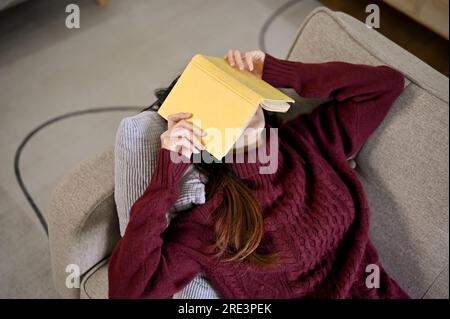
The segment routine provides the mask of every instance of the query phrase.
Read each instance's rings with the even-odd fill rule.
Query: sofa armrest
[[[118,221],[114,199],[114,151],[111,149],[93,158],[83,162],[69,175],[62,181],[53,193],[50,208],[48,214],[49,240],[53,275],[55,287],[63,298],[80,298],[80,288],[66,288],[66,279],[69,273],[65,273],[67,265],[74,264],[79,267],[80,280],[89,270],[110,254],[117,241],[120,237]]]

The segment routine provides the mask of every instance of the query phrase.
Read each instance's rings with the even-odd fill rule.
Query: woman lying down
[[[200,140],[205,132],[187,120],[191,114],[180,113],[169,116],[167,131],[161,135],[161,147],[151,181],[143,194],[132,206],[129,223],[124,235],[115,248],[109,262],[109,298],[168,298],[184,288],[200,273],[207,277],[209,287],[221,298],[408,298],[407,294],[386,273],[379,261],[376,250],[369,239],[369,207],[360,181],[348,162],[381,123],[404,88],[404,75],[389,67],[361,65],[339,62],[312,64],[281,60],[260,51],[242,52],[230,50],[225,59],[231,66],[250,71],[275,87],[293,89],[304,98],[333,98],[306,114],[302,114],[280,125],[276,136],[264,134],[248,135],[243,143],[236,143],[232,151],[244,155],[244,161],[237,163],[194,163],[170,160],[175,152],[189,159],[205,149]],[[179,196],[179,182],[190,165],[194,165],[207,177],[206,202],[181,213],[167,226],[166,214]],[[251,149],[277,146],[277,168],[270,173],[261,173],[261,163],[258,158],[249,161],[245,155]],[[264,133],[275,125],[260,107],[246,129]]]

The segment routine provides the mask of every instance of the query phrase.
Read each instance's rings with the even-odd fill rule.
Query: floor
[[[16,181],[13,164],[15,151],[23,138],[34,128],[52,117],[72,111],[98,106],[124,105],[145,106],[153,101],[153,89],[166,85],[181,71],[192,55],[198,52],[213,55],[222,55],[230,48],[248,50],[258,48],[258,34],[265,20],[280,4],[271,0],[227,1],[193,0],[176,1],[156,0],[110,1],[106,7],[99,7],[94,0],[77,0],[81,10],[81,28],[68,30],[65,26],[65,6],[75,1],[57,0],[39,0],[26,2],[0,14],[0,169],[0,298],[58,298],[52,283],[47,239]],[[113,145],[116,128],[120,119],[132,112],[117,112],[71,118],[49,126],[33,137],[22,153],[20,166],[24,181],[39,207],[45,212],[52,191],[59,180],[81,161]],[[276,56],[284,57],[297,29],[307,14],[321,3],[314,0],[304,0],[294,6],[274,21],[267,34],[266,43],[268,52]]]

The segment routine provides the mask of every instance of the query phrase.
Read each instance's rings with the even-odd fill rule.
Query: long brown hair
[[[264,235],[264,231],[263,212],[249,185],[248,185],[237,176],[231,168],[228,163],[222,162],[205,163],[204,161],[195,164],[196,168],[208,178],[206,193],[207,199],[212,197],[219,189],[223,192],[223,200],[221,204],[214,213],[214,228],[216,237],[216,241],[213,247],[217,252],[216,257],[226,254],[227,258],[222,259],[225,261],[243,261],[255,263],[272,268],[278,264],[277,254],[271,253],[262,253],[257,251]],[[162,104],[176,83],[178,76],[167,88],[154,90],[157,100],[150,106],[144,110],[157,110]],[[266,121],[270,119],[265,112]]]
[[[223,201],[215,213],[215,224],[214,224],[216,239],[215,248],[218,250],[217,257],[226,253],[229,257],[223,260],[228,261],[234,260],[251,262],[270,267],[277,265],[276,254],[261,253],[257,251],[264,234],[264,227],[262,210],[250,187],[236,175],[230,167],[228,163],[202,163],[195,164],[199,171],[208,177],[207,192],[207,198],[211,197],[220,188],[223,193]]]

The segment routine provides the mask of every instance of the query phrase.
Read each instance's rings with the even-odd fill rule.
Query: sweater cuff
[[[264,62],[262,79],[270,84],[275,87],[286,88],[300,87],[300,79],[299,68],[303,63],[297,62],[278,59],[266,53]]]
[[[153,173],[152,177],[151,184],[160,186],[164,188],[169,188],[174,186],[178,186],[181,179],[188,168],[191,164],[190,161],[173,151],[162,148],[159,149],[156,166]]]

